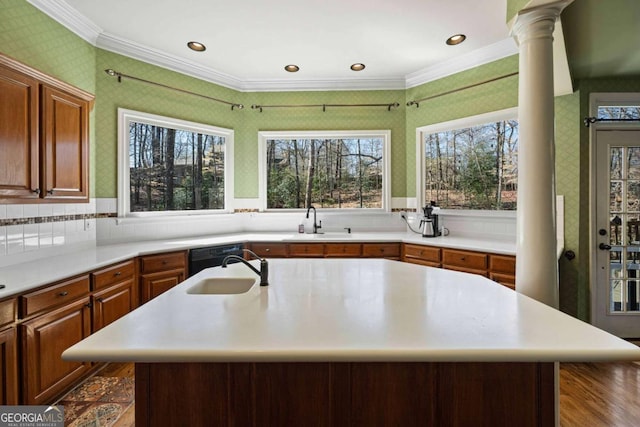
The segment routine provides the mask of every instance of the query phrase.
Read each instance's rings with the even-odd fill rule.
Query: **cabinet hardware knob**
[[[463,256],[459,259],[461,259],[461,261],[465,261],[465,257]]]
[[[58,295],[58,296],[63,297],[68,295],[68,292],[66,291],[62,291],[64,292],[60,292]]]
[[[41,191],[39,188],[35,188],[37,189],[32,190],[32,192],[38,195],[42,192]]]
[[[162,262],[163,265],[166,265],[167,263],[166,259],[165,261],[164,259]]]
[[[84,307],[91,308],[92,308],[93,304],[92,303],[88,303],[84,305],[86,306]]]
[[[270,252],[270,248],[266,248],[265,252],[266,250],[266,252]]]
[[[119,271],[114,274],[116,276],[120,276],[122,273]]]
[[[51,189],[49,190],[47,190],[47,192],[49,195],[53,195],[53,191],[55,190]]]
[[[97,298],[96,300],[101,303],[103,303],[104,299],[103,301],[103,298]]]

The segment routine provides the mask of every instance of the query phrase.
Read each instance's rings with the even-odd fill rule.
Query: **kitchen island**
[[[270,263],[270,286],[259,287],[255,274],[242,264],[205,270],[67,350],[63,356],[66,360],[136,362],[136,426],[188,425],[319,425],[323,426],[354,425],[554,425],[556,414],[555,361],[640,360],[640,349],[609,334],[479,276],[379,259],[272,259]],[[213,277],[250,278],[257,282],[245,293],[230,295],[189,294],[202,280]]]

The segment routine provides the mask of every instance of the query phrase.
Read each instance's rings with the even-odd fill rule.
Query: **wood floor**
[[[640,425],[640,362],[622,362],[618,363],[561,363],[560,368],[560,426],[565,427],[634,427]],[[101,375],[130,377],[134,375],[132,364],[110,364],[101,373]],[[135,427],[135,405],[133,405],[110,427]]]

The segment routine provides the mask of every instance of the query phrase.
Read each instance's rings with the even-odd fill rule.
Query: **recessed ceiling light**
[[[365,70],[365,65],[361,63],[355,63],[350,66],[351,70],[356,71],[362,71],[364,68]]]
[[[466,36],[463,34],[457,34],[450,37],[446,40],[446,44],[449,45],[456,45],[461,43],[466,40]]]
[[[206,50],[206,46],[203,44],[199,42],[193,41],[191,41],[187,43],[187,46],[191,49],[198,52],[202,52]]]
[[[292,64],[284,66],[284,69],[289,72],[295,72],[299,71],[299,67],[296,65]]]

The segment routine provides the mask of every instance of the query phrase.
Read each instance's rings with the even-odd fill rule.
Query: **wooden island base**
[[[136,363],[135,368],[135,419],[137,427],[190,426],[278,426],[404,426],[553,426],[555,422],[554,363],[439,363],[346,363]]]

